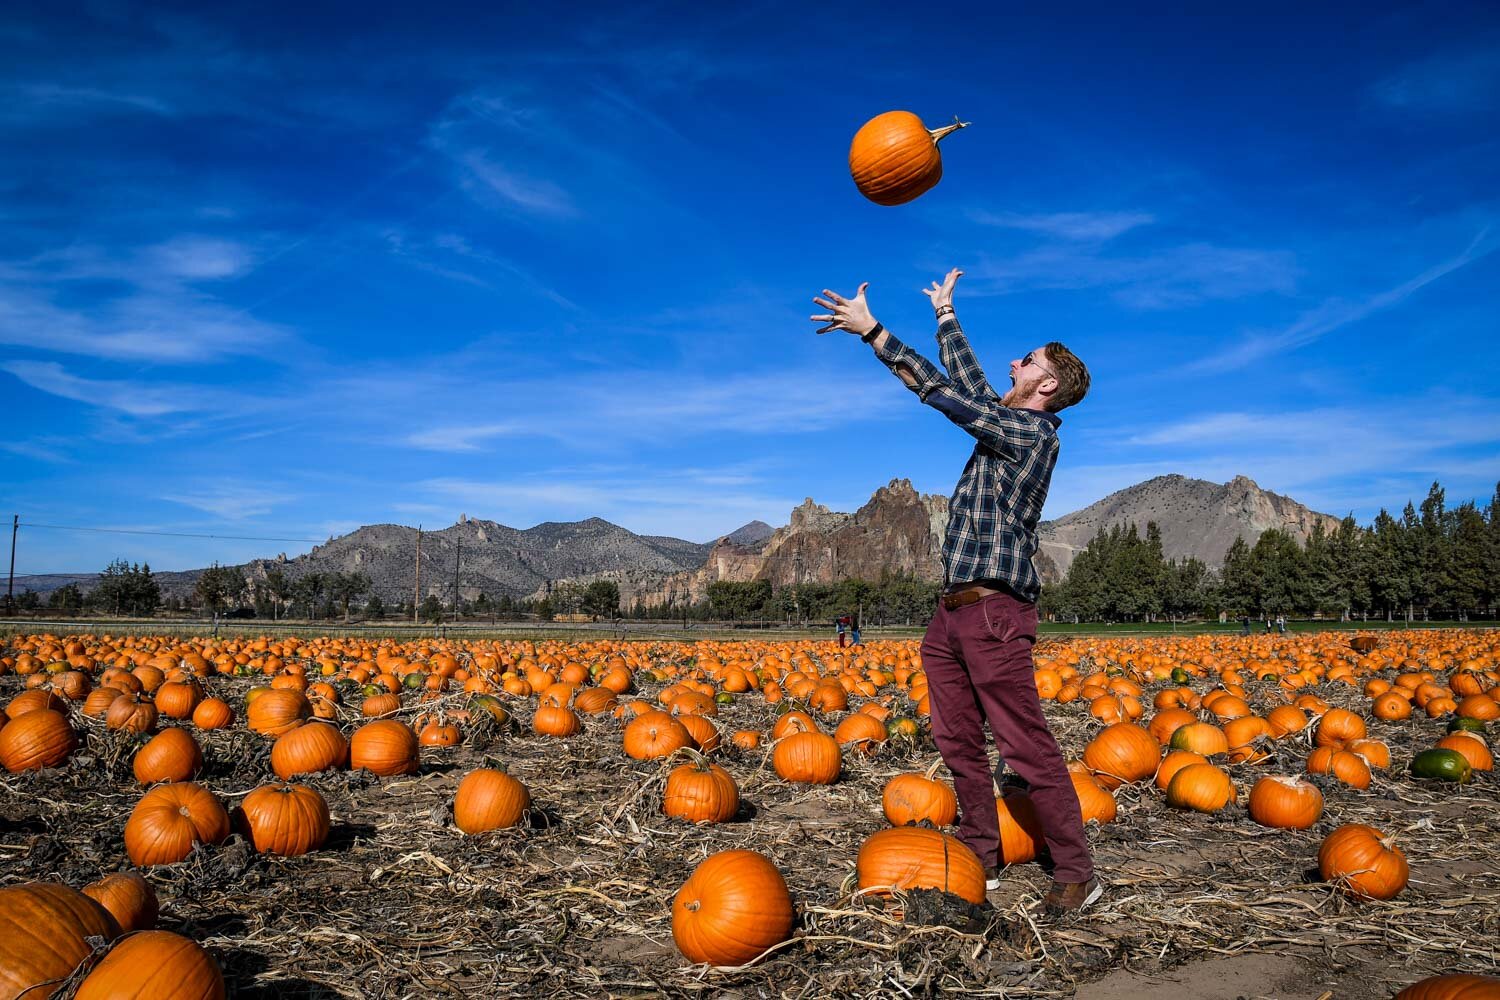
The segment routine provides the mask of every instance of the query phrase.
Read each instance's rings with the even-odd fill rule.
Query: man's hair
[[[1084,363],[1061,342],[1049,342],[1044,347],[1051,369],[1055,374],[1058,387],[1047,399],[1045,406],[1048,411],[1056,412],[1076,404],[1084,398],[1090,386],[1090,375]]]

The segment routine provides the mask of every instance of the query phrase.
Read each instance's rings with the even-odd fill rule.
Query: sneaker
[[[985,867],[986,891],[995,891],[1000,887],[1001,881],[998,868],[994,867]]]
[[[1097,877],[1082,883],[1067,883],[1054,881],[1052,888],[1043,899],[1043,905],[1046,910],[1053,913],[1079,912],[1102,897],[1103,885]]]

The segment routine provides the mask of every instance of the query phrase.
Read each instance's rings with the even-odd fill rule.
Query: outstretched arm
[[[939,322],[937,334],[941,362],[955,385],[964,391],[979,397],[995,395],[957,319],[952,306],[953,293],[957,280],[964,273],[957,268],[950,270],[941,283],[934,281],[931,288],[922,290],[931,300]]]
[[[870,313],[864,296],[869,283],[862,283],[853,299],[847,299],[827,289],[812,301],[831,312],[811,317],[813,321],[825,324],[817,333],[840,330],[856,334],[871,344],[877,357],[924,402],[938,410],[981,443],[1010,459],[1019,460],[1021,452],[1034,445],[1038,437],[1037,427],[1001,404],[992,394],[981,395],[967,391],[930,361],[892,335]]]

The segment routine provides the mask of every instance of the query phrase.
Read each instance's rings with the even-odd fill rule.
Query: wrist
[[[860,335],[860,339],[867,344],[873,342],[884,330],[883,325],[877,321],[868,331]]]
[[[953,305],[943,305],[935,308],[935,315],[938,319],[942,319],[943,317],[956,314]]]

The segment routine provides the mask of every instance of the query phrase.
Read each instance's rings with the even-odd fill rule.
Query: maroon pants
[[[986,720],[1005,763],[1030,784],[1030,795],[1055,866],[1054,879],[1064,882],[1083,882],[1092,877],[1093,868],[1080,813],[1080,806],[1064,758],[1045,721],[1035,683],[1031,652],[1036,636],[1037,606],[1002,592],[950,611],[940,604],[921,645],[921,664],[927,676],[933,738],[955,781],[955,790],[962,809],[958,837],[976,852],[986,866],[999,866],[999,834],[995,795],[984,730]]]

